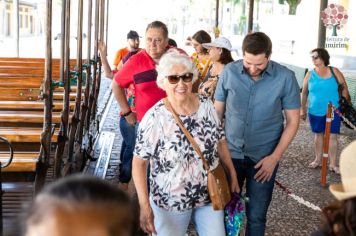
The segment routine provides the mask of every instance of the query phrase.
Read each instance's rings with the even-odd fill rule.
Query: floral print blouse
[[[168,111],[161,100],[146,113],[139,126],[134,154],[145,160],[150,160],[150,196],[154,203],[159,207],[169,211],[184,211],[210,203],[207,188],[207,172],[204,170],[202,161],[184,134],[180,129],[170,111]],[[217,150],[218,141],[225,138],[224,132],[211,100],[203,96],[199,96],[200,105],[197,112],[188,116],[180,115],[180,118],[199,146],[211,169],[217,168],[219,160]]]

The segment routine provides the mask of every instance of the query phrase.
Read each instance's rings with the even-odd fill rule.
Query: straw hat
[[[354,141],[346,147],[342,152],[340,158],[340,165],[341,179],[342,183],[338,184],[334,184],[330,185],[329,189],[334,196],[339,200],[345,200],[351,198],[356,197],[356,141]]]

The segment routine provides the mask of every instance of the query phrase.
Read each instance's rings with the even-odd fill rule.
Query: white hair
[[[157,69],[158,74],[156,84],[157,82],[158,87],[162,88],[164,91],[164,87],[163,85],[166,78],[166,76],[170,75],[170,72],[172,68],[172,65],[184,65],[189,73],[193,73],[193,78],[192,83],[194,83],[198,78],[198,73],[196,68],[191,58],[188,56],[180,52],[176,49],[169,49],[161,58],[159,62],[159,64],[156,69]]]

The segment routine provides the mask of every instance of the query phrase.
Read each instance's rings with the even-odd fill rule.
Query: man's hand
[[[140,226],[144,232],[148,233],[149,234],[157,234],[154,225],[154,217],[152,209],[149,205],[145,206],[141,206],[140,209]]]
[[[237,178],[236,179],[236,175],[234,179],[233,177],[230,181],[231,181],[230,186],[230,190],[233,194],[233,192],[240,193],[241,190],[240,189]]]
[[[300,116],[300,117],[302,120],[306,120],[307,114],[305,110],[301,109]]]
[[[275,168],[278,162],[278,158],[274,157],[276,156],[268,155],[270,156],[267,156],[261,160],[255,165],[255,169],[259,169],[255,176],[254,177],[257,182],[261,182],[263,183],[270,180],[273,174]]]
[[[136,114],[137,113],[131,112],[129,115],[125,116],[126,121],[133,126],[135,126],[137,121]]]
[[[99,41],[98,46],[98,51],[99,49],[100,56],[102,56],[106,57],[107,55],[107,49],[105,43],[103,41]]]

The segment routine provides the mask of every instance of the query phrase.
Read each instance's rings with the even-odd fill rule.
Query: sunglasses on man
[[[177,84],[180,80],[180,79],[184,80],[182,81],[186,83],[192,82],[193,78],[193,73],[186,73],[182,75],[169,75],[165,77],[168,79],[169,83],[173,84]]]

